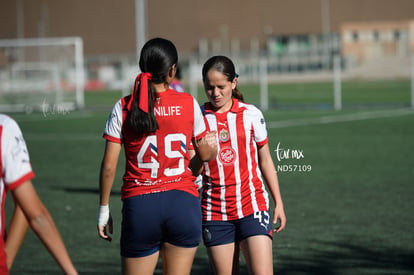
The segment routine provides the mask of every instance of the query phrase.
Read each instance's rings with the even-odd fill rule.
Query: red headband
[[[143,72],[137,76],[135,82],[131,98],[127,106],[127,110],[130,111],[132,107],[133,102],[137,92],[138,83],[140,82],[139,101],[139,108],[143,111],[147,113],[148,113],[148,80],[152,80],[152,76],[151,73],[149,73]]]

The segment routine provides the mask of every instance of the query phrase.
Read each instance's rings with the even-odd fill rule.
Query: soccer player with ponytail
[[[202,70],[203,81],[206,94],[209,101],[201,107],[209,130],[218,132],[217,158],[204,164],[195,157],[191,162],[191,167],[195,175],[202,169],[203,181],[202,201],[203,223],[203,239],[209,255],[212,268],[215,274],[223,275],[228,274],[238,274],[239,262],[239,246],[242,251],[246,260],[249,274],[273,274],[272,241],[272,232],[279,232],[284,229],[286,221],[277,175],[269,150],[267,132],[264,118],[260,110],[254,106],[243,102],[243,96],[237,87],[237,75],[232,61],[224,56],[214,56],[206,61]],[[273,199],[275,207],[271,214],[270,209],[268,191]],[[276,224],[280,219],[280,228],[272,230],[272,224]]]
[[[112,221],[109,209],[109,200],[119,155],[123,144],[126,160],[126,164],[121,193],[122,205],[121,243],[122,269],[124,274],[153,274],[161,251],[164,272],[171,274],[190,274],[192,263],[201,238],[201,213],[195,179],[188,167],[190,159],[188,149],[192,143],[198,158],[204,161],[213,160],[216,155],[215,144],[207,141],[208,135],[199,105],[191,95],[174,91],[168,87],[174,78],[178,59],[176,48],[170,40],[155,38],[148,41],[141,50],[139,65],[141,72],[136,79],[132,94],[120,99],[115,105],[107,121],[104,133],[106,144],[100,172],[100,203],[98,215],[98,232],[101,238],[110,241],[112,232]]]

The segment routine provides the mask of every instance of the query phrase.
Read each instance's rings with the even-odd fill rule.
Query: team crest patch
[[[219,137],[220,141],[225,142],[229,140],[229,134],[227,130],[223,129],[222,129],[219,134]]]
[[[235,161],[237,157],[236,152],[232,147],[224,147],[222,148],[221,148],[218,154],[218,157],[220,161],[223,165],[232,165]]]

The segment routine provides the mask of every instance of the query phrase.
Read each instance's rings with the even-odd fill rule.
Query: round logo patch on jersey
[[[218,157],[220,161],[223,165],[232,165],[235,161],[237,157],[236,152],[232,147],[224,147],[222,148],[221,148],[218,154]]]
[[[220,141],[225,142],[229,140],[229,135],[228,131],[227,131],[224,129],[222,129],[219,134],[219,137]]]

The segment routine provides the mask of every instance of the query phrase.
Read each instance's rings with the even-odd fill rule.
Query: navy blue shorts
[[[201,240],[201,229],[202,219],[200,203],[198,198],[184,191],[172,190],[168,191],[131,197],[124,200],[122,209],[121,250],[121,256],[126,257],[142,257],[150,255],[156,252],[160,249],[162,243],[167,242],[176,246],[185,247],[194,247],[198,246]]]
[[[241,219],[226,221],[207,221],[203,222],[203,241],[206,247],[239,242],[251,236],[260,235],[265,235],[272,238],[272,225],[269,213],[268,211],[260,211]]]

